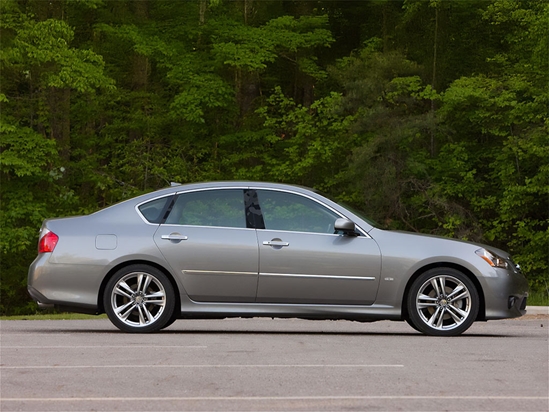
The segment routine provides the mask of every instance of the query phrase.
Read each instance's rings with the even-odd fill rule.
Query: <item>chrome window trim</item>
[[[253,229],[255,230],[263,232],[280,232],[289,233],[302,234],[306,234],[318,236],[331,236],[338,237],[343,236],[343,235],[335,233],[330,233],[310,232],[296,231],[286,230],[278,229],[280,230],[272,229]],[[371,239],[371,237],[367,234],[363,236],[355,236],[356,238],[360,238]]]
[[[219,229],[240,230],[254,231],[257,230],[253,228],[241,227],[243,228],[238,227],[218,226],[193,225],[188,225],[168,224],[164,224],[166,223],[160,225],[163,227],[167,227],[188,228],[206,228]]]
[[[221,187],[216,187],[198,188],[183,190],[175,192],[176,196],[177,195],[188,193],[204,191],[221,190],[245,190],[249,188],[250,187],[244,186],[222,186],[224,187],[219,186]]]

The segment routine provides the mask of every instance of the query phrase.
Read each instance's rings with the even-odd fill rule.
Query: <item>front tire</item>
[[[408,294],[407,303],[409,321],[415,329],[425,334],[435,336],[456,336],[461,334],[469,328],[476,319],[479,309],[479,294],[473,282],[464,274],[456,269],[448,268],[435,268],[427,271],[418,277],[413,283]]]
[[[172,318],[176,299],[174,289],[168,277],[158,269],[147,265],[131,265],[119,270],[108,282],[104,294],[104,305],[105,311],[113,324],[122,331],[133,333],[142,333],[155,332],[163,328]]]

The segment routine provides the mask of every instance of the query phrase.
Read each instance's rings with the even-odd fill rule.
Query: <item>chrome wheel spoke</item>
[[[462,293],[455,297],[451,297],[452,301],[458,301],[462,299],[469,298],[470,296],[469,292],[466,290],[464,290],[463,293]]]
[[[119,286],[115,288],[113,292],[115,292],[114,293],[127,298],[130,299],[132,299],[131,295],[129,294],[124,290],[120,287],[122,285],[117,285]]]
[[[447,295],[447,298],[450,299],[457,299],[457,297],[455,297],[455,295],[464,290],[466,291],[463,285],[458,285],[451,293]]]
[[[441,312],[443,312],[443,309],[439,306],[435,312],[436,313],[433,313],[427,322],[427,323],[433,327],[437,327],[438,323],[439,323],[442,316]]]
[[[468,316],[468,312],[461,309],[455,306],[451,305],[450,304],[447,308],[449,313],[454,317],[454,316],[460,319],[460,321],[462,320]]]
[[[436,326],[437,328],[441,328],[443,325],[444,316],[446,312],[446,308],[442,307],[441,309],[438,317]]]
[[[438,282],[438,278],[432,278],[430,282],[432,286],[435,291],[437,296],[439,296],[443,293],[442,292],[439,286]]]
[[[146,303],[147,304],[161,306],[165,305],[164,304],[164,300],[147,300]]]
[[[423,309],[431,307],[436,307],[438,306],[437,303],[418,303],[418,309]]]
[[[137,281],[136,292],[139,293],[143,291],[143,286],[145,275],[141,274],[137,275]]]
[[[143,309],[142,307],[138,305],[137,307],[139,316],[139,324],[141,325],[145,325],[146,323],[145,317],[144,316]]]
[[[162,306],[165,304],[165,295],[163,291],[159,291],[151,294],[145,295],[146,303],[149,304],[155,305]]]
[[[130,295],[134,293],[134,290],[124,281],[122,281],[118,283],[118,286],[120,286],[116,289],[122,290],[122,289],[128,292]]]
[[[152,276],[146,275],[144,275],[144,279],[142,287],[139,291],[145,293],[148,289],[152,280]]]
[[[446,286],[445,277],[443,276],[441,276],[437,278],[439,286],[439,290],[440,290],[439,296],[444,295],[445,295],[446,291]]]
[[[118,315],[122,320],[126,320],[133,310],[134,310],[135,306],[135,302],[131,301],[126,304],[120,307],[116,308],[116,312]]]
[[[436,302],[437,300],[437,298],[436,297],[432,297],[424,294],[420,294],[418,297],[418,300],[430,302]]]
[[[424,294],[420,294],[418,298],[417,305],[418,309],[424,309],[428,307],[437,307],[437,298],[435,297],[431,297]]]
[[[149,302],[152,301],[148,299],[158,299],[163,300],[165,296],[164,292],[163,291],[160,291],[145,295],[145,297]]]
[[[142,308],[144,313],[145,313],[147,320],[149,323],[154,321],[155,319],[155,318],[148,309],[146,305],[145,304]]]

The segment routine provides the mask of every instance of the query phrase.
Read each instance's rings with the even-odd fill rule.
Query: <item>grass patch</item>
[[[99,319],[105,319],[108,317],[104,314],[100,315],[90,315],[75,313],[41,313],[39,314],[28,315],[8,316],[0,316],[0,320],[76,320]]]
[[[527,302],[528,307],[529,306],[549,306],[549,291],[545,290],[546,291],[530,291]]]

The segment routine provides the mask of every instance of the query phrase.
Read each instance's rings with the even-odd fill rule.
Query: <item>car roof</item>
[[[131,198],[112,205],[101,210],[106,210],[115,206],[130,205],[134,206],[149,200],[182,192],[202,189],[217,188],[265,188],[285,190],[289,190],[301,193],[315,193],[314,189],[296,185],[267,182],[253,181],[209,181],[205,182],[198,182],[182,184],[172,184],[172,186],[154,191]]]

